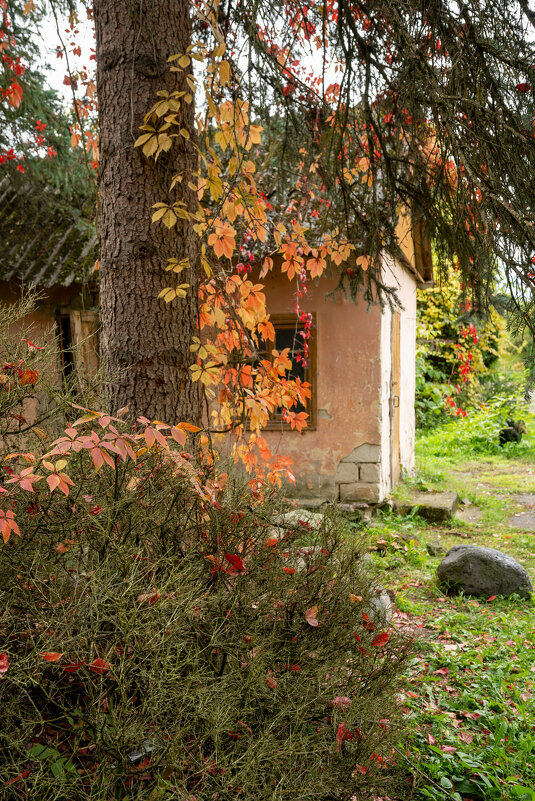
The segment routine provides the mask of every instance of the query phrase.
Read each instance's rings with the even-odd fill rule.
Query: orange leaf
[[[317,618],[318,612],[319,611],[318,606],[314,606],[305,611],[305,618],[308,624],[313,627],[319,627],[319,622]]]
[[[19,376],[19,385],[22,386],[29,385],[33,385],[37,383],[38,379],[38,370],[25,369]]]
[[[63,655],[63,653],[53,652],[43,652],[45,653],[40,653],[40,656],[44,659],[49,662],[58,662],[61,658]]]
[[[108,662],[101,658],[96,658],[92,663],[88,665],[89,669],[97,673],[102,674],[106,673],[110,670],[110,666]]]

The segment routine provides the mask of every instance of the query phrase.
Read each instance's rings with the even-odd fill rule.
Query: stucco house
[[[98,367],[96,328],[97,320],[98,286],[94,269],[97,257],[97,238],[92,224],[82,214],[67,207],[53,191],[39,193],[31,182],[8,173],[0,182],[0,302],[8,304],[16,301],[23,291],[35,288],[38,297],[35,311],[25,320],[23,337],[29,333],[39,342],[44,336],[57,337],[58,349],[58,372],[68,376],[75,368],[86,374],[92,375]]]
[[[312,396],[308,404],[309,424],[301,433],[293,430],[276,414],[264,435],[273,454],[291,456],[296,480],[295,495],[308,501],[381,502],[398,481],[402,469],[410,472],[414,462],[414,413],[417,287],[432,281],[431,250],[422,225],[415,225],[410,215],[400,216],[398,238],[403,255],[400,261],[382,258],[383,281],[397,290],[398,308],[340,298],[325,298],[335,286],[335,279],[323,278],[311,283],[307,296],[302,299],[301,310],[313,314],[310,353],[306,368],[294,364],[294,372],[311,383]],[[16,187],[6,177],[0,184],[0,302],[14,302],[24,287],[36,286],[40,296],[36,311],[27,322],[35,338],[58,336],[58,373],[67,376],[75,369],[87,375],[95,372],[98,365],[97,307],[98,297],[97,274],[94,269],[98,253],[94,229],[81,215],[64,208],[57,197],[36,198],[30,186],[21,181]],[[275,270],[264,278],[268,308],[276,333],[275,348],[295,347],[297,322],[287,278]]]
[[[361,298],[357,303],[340,297],[325,299],[336,283],[333,279],[324,278],[310,284],[300,309],[313,315],[310,357],[300,377],[311,383],[312,396],[307,406],[309,426],[300,432],[293,430],[279,418],[271,421],[264,436],[272,452],[292,457],[296,482],[294,495],[311,503],[325,501],[378,503],[383,500],[397,483],[402,470],[410,473],[414,465],[415,416],[416,295],[418,286],[429,285],[432,280],[431,249],[423,224],[414,224],[409,214],[399,219],[398,239],[404,257],[399,261],[383,256],[381,267],[385,284],[396,289],[399,304],[394,310],[376,303],[370,306]],[[292,347],[298,318],[291,311],[293,300],[289,295],[287,278],[273,271],[264,279],[268,308],[276,333],[275,348]]]

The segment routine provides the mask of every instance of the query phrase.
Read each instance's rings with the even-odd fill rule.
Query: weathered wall
[[[272,452],[292,457],[296,481],[295,494],[301,497],[320,497],[346,501],[381,501],[392,488],[391,444],[391,344],[392,314],[387,306],[382,312],[379,304],[368,308],[362,300],[357,304],[341,298],[325,300],[325,295],[334,285],[332,281],[325,279],[309,287],[309,295],[301,300],[301,310],[316,313],[317,362],[316,368],[317,428],[299,433],[282,426],[264,433]],[[414,445],[415,336],[416,332],[416,283],[412,275],[392,260],[384,258],[383,276],[386,283],[395,288],[400,304],[400,349],[401,355],[399,397],[400,459],[402,467],[408,471],[413,469]],[[273,314],[287,314],[293,312],[294,300],[286,276],[270,274],[265,281],[269,312]]]
[[[410,472],[414,469],[415,414],[414,408],[415,390],[416,326],[416,280],[392,258],[385,257],[383,261],[383,277],[385,284],[395,288],[400,304],[400,351],[401,355],[399,397],[400,431],[400,461],[403,469]],[[385,309],[381,329],[381,358],[383,366],[381,388],[382,407],[386,414],[390,415],[391,341],[392,314],[389,309]],[[383,425],[383,440],[384,444],[383,463],[384,468],[383,479],[384,492],[391,490],[390,468],[390,423]]]
[[[301,300],[301,310],[316,313],[317,359],[317,425],[315,430],[306,430],[300,433],[283,428],[265,431],[265,438],[273,452],[292,457],[297,481],[296,494],[303,497],[324,497],[345,500],[376,500],[378,493],[380,449],[380,308],[374,305],[368,309],[362,300],[357,304],[342,298],[325,300],[325,294],[335,286],[331,279],[322,279],[316,284],[310,283],[307,297]],[[285,276],[269,274],[265,280],[269,312],[273,314],[288,314],[294,311],[292,287]]]
[[[57,335],[56,319],[58,314],[70,316],[72,341],[75,346],[74,355],[75,364],[81,375],[88,376],[94,375],[98,368],[98,343],[96,334],[97,320],[96,314],[84,307],[96,305],[96,295],[89,293],[85,296],[79,284],[73,284],[69,287],[54,287],[48,290],[39,290],[35,309],[22,320],[11,324],[7,337],[14,343],[19,343],[23,336],[41,346],[45,344],[56,347],[55,339]],[[8,282],[0,282],[0,304],[13,305],[19,300],[21,293],[21,285],[14,281]],[[59,357],[47,361],[46,374],[41,377],[48,383],[54,383],[60,379],[60,362]]]

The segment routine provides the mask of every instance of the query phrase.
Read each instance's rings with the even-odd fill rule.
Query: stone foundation
[[[381,466],[380,462],[381,450],[379,445],[365,443],[355,449],[338,464],[335,476],[335,482],[338,498],[342,502],[353,501],[379,502],[380,498],[380,478]]]

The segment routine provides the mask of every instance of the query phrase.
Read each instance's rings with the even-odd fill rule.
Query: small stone
[[[311,528],[316,530],[320,528],[323,522],[324,517],[322,513],[313,512],[307,509],[301,508],[290,511],[282,516],[281,523],[286,526],[297,527],[300,521],[304,523],[309,524]]]
[[[368,615],[371,620],[378,626],[383,626],[389,624],[391,620],[393,611],[392,601],[387,591],[380,585],[374,585],[375,592],[364,607],[363,612]]]
[[[446,552],[445,548],[441,544],[437,543],[430,542],[426,543],[426,547],[427,553],[431,556],[443,556]]]
[[[413,494],[407,499],[394,499],[394,510],[400,514],[408,514],[416,508],[419,515],[430,522],[442,522],[450,520],[455,513],[459,504],[459,497],[456,492],[428,493],[423,492]]]
[[[458,545],[451,548],[437,568],[437,579],[440,587],[449,593],[462,593],[487,598],[493,595],[509,596],[514,593],[528,598],[533,589],[529,574],[514,558],[496,549],[470,545]]]

